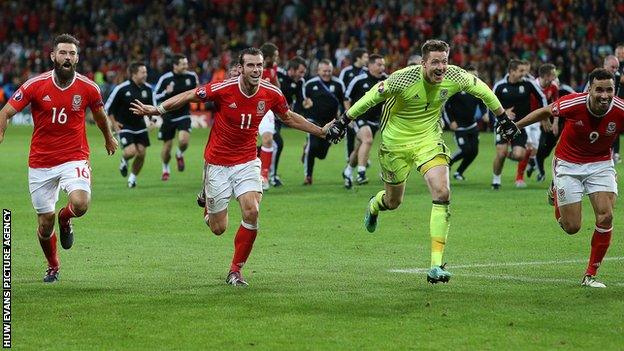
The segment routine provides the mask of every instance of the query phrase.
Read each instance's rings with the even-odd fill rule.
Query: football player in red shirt
[[[269,180],[269,176],[273,155],[273,136],[275,132],[275,124],[273,112],[269,112],[265,116],[259,126],[259,133],[261,137],[260,159],[261,161],[261,174],[263,181],[263,189],[267,191],[270,185]],[[277,75],[277,62],[279,58],[279,52],[277,46],[272,43],[268,42],[262,45],[260,49],[264,58],[264,69],[262,75],[262,79],[270,83],[279,88],[280,86]]]
[[[286,100],[279,89],[262,79],[263,63],[262,52],[255,48],[248,48],[243,50],[239,56],[242,71],[240,76],[220,82],[208,84],[182,93],[168,99],[157,106],[145,105],[138,101],[132,104],[131,110],[138,115],[148,115],[161,114],[190,102],[214,101],[217,109],[215,120],[204,154],[205,162],[205,177],[204,190],[206,194],[205,220],[214,234],[220,235],[228,228],[228,205],[232,196],[238,200],[243,218],[235,238],[234,255],[226,281],[230,285],[241,286],[247,285],[240,272],[250,253],[257,234],[259,206],[262,196],[262,180],[256,146],[259,124],[266,113],[270,110],[288,126],[324,138],[329,124],[321,128],[310,122],[300,115],[289,110]]]
[[[549,194],[555,206],[555,216],[561,227],[569,234],[575,234],[580,230],[582,217],[581,199],[584,194],[588,195],[595,213],[595,228],[591,242],[591,251],[588,265],[582,282],[583,286],[604,288],[605,284],[596,280],[595,275],[609,247],[613,228],[613,208],[618,193],[615,168],[611,155],[612,142],[624,129],[624,100],[614,96],[615,87],[613,74],[602,68],[597,68],[589,74],[589,91],[585,93],[577,93],[564,96],[550,105],[532,112],[516,124],[519,128],[551,117],[560,117],[565,123],[553,160],[553,186]]]
[[[55,209],[60,189],[68,193],[68,204],[59,211],[58,217],[61,246],[65,249],[71,248],[74,239],[71,218],[83,216],[89,207],[91,188],[90,184],[91,172],[89,158],[89,147],[87,141],[85,127],[85,111],[87,107],[92,111],[94,120],[104,136],[106,149],[109,155],[113,154],[117,147],[117,142],[110,129],[98,86],[92,81],[75,71],[78,60],[78,40],[69,34],[62,34],[55,38],[53,51],[50,56],[55,68],[29,80],[18,89],[0,112],[0,144],[7,126],[7,120],[30,104],[33,116],[34,126],[29,157],[29,185],[32,203],[38,215],[38,225],[37,234],[48,264],[43,282],[54,282],[58,280],[60,266],[56,248],[57,238],[54,231]]]

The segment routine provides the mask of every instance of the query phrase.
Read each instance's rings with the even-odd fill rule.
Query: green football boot
[[[372,203],[375,199],[374,195],[369,201],[366,211],[364,221],[365,226],[367,230],[367,231],[371,233],[375,231],[377,226],[377,221],[378,215],[373,215],[370,210]]]
[[[452,274],[445,269],[446,263],[441,266],[436,266],[430,269],[430,270],[427,274],[427,282],[431,283],[432,284],[436,284],[440,282],[445,283],[447,283],[452,275]]]

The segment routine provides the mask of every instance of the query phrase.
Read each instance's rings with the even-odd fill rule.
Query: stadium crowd
[[[240,49],[272,40],[280,49],[281,63],[298,54],[309,62],[309,72],[315,72],[318,61],[326,57],[333,61],[336,73],[349,63],[351,49],[362,46],[385,57],[388,72],[402,68],[427,38],[435,37],[451,43],[451,62],[460,66],[471,64],[478,68],[484,81],[491,85],[503,76],[509,59],[520,58],[531,62],[534,71],[540,62],[552,62],[559,68],[559,79],[578,89],[590,70],[602,64],[602,58],[613,53],[619,38],[624,38],[624,3],[611,0],[574,1],[570,0],[537,1],[491,0],[362,1],[306,0],[253,1],[216,0],[212,1],[82,0],[55,0],[32,7],[28,2],[1,2],[0,10],[0,104],[27,78],[48,69],[51,38],[58,33],[74,33],[81,42],[82,52],[78,69],[101,86],[105,95],[118,83],[125,79],[126,66],[132,60],[140,60],[148,64],[148,81],[154,83],[162,72],[168,70],[168,58],[177,51],[187,55],[191,69],[195,69],[201,82],[224,79],[226,66]]]

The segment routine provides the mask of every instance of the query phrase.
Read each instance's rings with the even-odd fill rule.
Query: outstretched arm
[[[93,117],[98,127],[101,131],[105,139],[105,147],[109,155],[113,155],[117,148],[118,144],[111,131],[109,121],[105,112],[103,108],[100,108],[93,112]]]
[[[310,122],[302,116],[290,110],[283,114],[276,114],[281,119],[283,123],[290,127],[312,134],[319,137],[324,138],[327,130],[329,126],[332,122],[329,123],[322,128]]]
[[[1,144],[4,138],[4,135],[8,125],[8,120],[18,112],[8,103],[0,110],[0,142]]]
[[[532,124],[539,121],[545,120],[552,116],[552,111],[551,106],[546,106],[533,111],[520,120],[515,123],[518,128],[522,128]]]
[[[191,89],[176,95],[166,100],[157,106],[149,105],[144,104],[138,100],[132,101],[130,110],[135,114],[140,115],[160,115],[164,114],[168,111],[175,110],[180,108],[191,102],[201,102],[201,99],[195,94],[196,88]]]

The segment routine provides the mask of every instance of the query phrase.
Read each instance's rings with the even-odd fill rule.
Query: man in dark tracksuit
[[[278,68],[277,74],[281,89],[285,97],[288,104],[292,110],[298,113],[302,113],[303,89],[303,85],[305,82],[304,77],[306,73],[307,65],[304,59],[300,56],[296,56],[289,61],[286,70]],[[278,187],[282,185],[282,181],[277,173],[279,162],[284,144],[281,134],[281,130],[282,122],[276,117],[275,126],[274,141],[277,147],[274,147],[273,164],[271,168],[270,181],[272,186]]]
[[[342,82],[346,89],[349,85],[352,79],[366,71],[369,59],[368,51],[364,48],[355,48],[350,54],[351,62],[352,64],[342,69],[338,78]],[[346,154],[348,159],[354,148],[356,137],[356,132],[352,125],[347,128],[346,141]]]
[[[304,116],[317,125],[323,126],[338,117],[339,109],[345,101],[344,86],[340,80],[332,76],[333,66],[330,60],[324,59],[319,62],[318,69],[318,76],[307,81],[303,87],[303,98]],[[315,158],[324,159],[331,144],[324,139],[308,134],[307,140],[302,158],[304,165],[305,178],[304,185],[311,185]]]
[[[477,121],[483,118],[486,123],[488,122],[487,108],[481,100],[463,91],[454,95],[446,102],[443,116],[450,129],[455,132],[455,140],[459,149],[452,154],[449,166],[461,160],[462,161],[453,176],[457,180],[465,180],[463,174],[468,167],[474,160],[478,154],[479,136],[479,131]],[[477,70],[473,67],[467,67],[465,70],[477,77]]]
[[[117,132],[123,151],[122,157],[119,169],[122,176],[128,178],[128,187],[133,189],[136,185],[136,178],[143,166],[146,152],[146,148],[150,145],[147,126],[143,117],[135,115],[130,111],[130,103],[138,100],[145,104],[152,104],[153,98],[152,87],[146,83],[147,71],[145,64],[136,62],[132,62],[129,66],[128,70],[131,78],[127,80],[115,87],[107,99],[105,106],[108,115],[114,130]],[[134,158],[130,175],[128,176],[128,161]]]
[[[347,164],[342,174],[344,182],[345,188],[350,189],[353,184],[353,168],[357,166],[357,171],[356,184],[361,185],[368,183],[368,179],[366,175],[366,169],[374,137],[379,128],[383,104],[380,104],[370,109],[362,115],[355,121],[356,142],[347,162]],[[363,97],[369,90],[379,82],[386,79],[385,68],[385,60],[381,55],[375,54],[369,55],[368,70],[352,79],[346,91],[346,97],[351,105]]]
[[[507,114],[512,120],[519,120],[535,109],[546,106],[546,98],[541,90],[534,80],[526,77],[529,70],[529,62],[522,60],[513,59],[509,61],[508,70],[508,74],[494,85],[493,90],[501,103]],[[501,175],[503,166],[509,152],[509,144],[506,140],[502,139],[500,134],[496,135],[496,154],[493,163],[493,172],[492,189],[497,190],[501,187]],[[525,161],[527,138],[527,134],[526,129],[521,129],[521,133],[511,141],[511,145],[512,149],[509,157],[514,160],[528,163],[528,157]],[[524,168],[516,174],[516,187],[521,188],[527,186],[523,178]]]
[[[165,181],[169,179],[170,173],[169,162],[171,158],[172,141],[175,137],[176,131],[178,132],[178,148],[176,152],[177,167],[179,171],[183,171],[185,167],[183,153],[187,149],[190,138],[191,126],[190,105],[189,104],[177,110],[169,111],[162,116],[163,122],[158,134],[158,138],[164,142],[161,154],[163,164],[161,180]],[[183,54],[175,54],[173,58],[173,69],[160,77],[154,90],[154,105],[164,101],[168,98],[196,87],[199,85],[198,76],[193,72],[188,70],[188,60]]]

